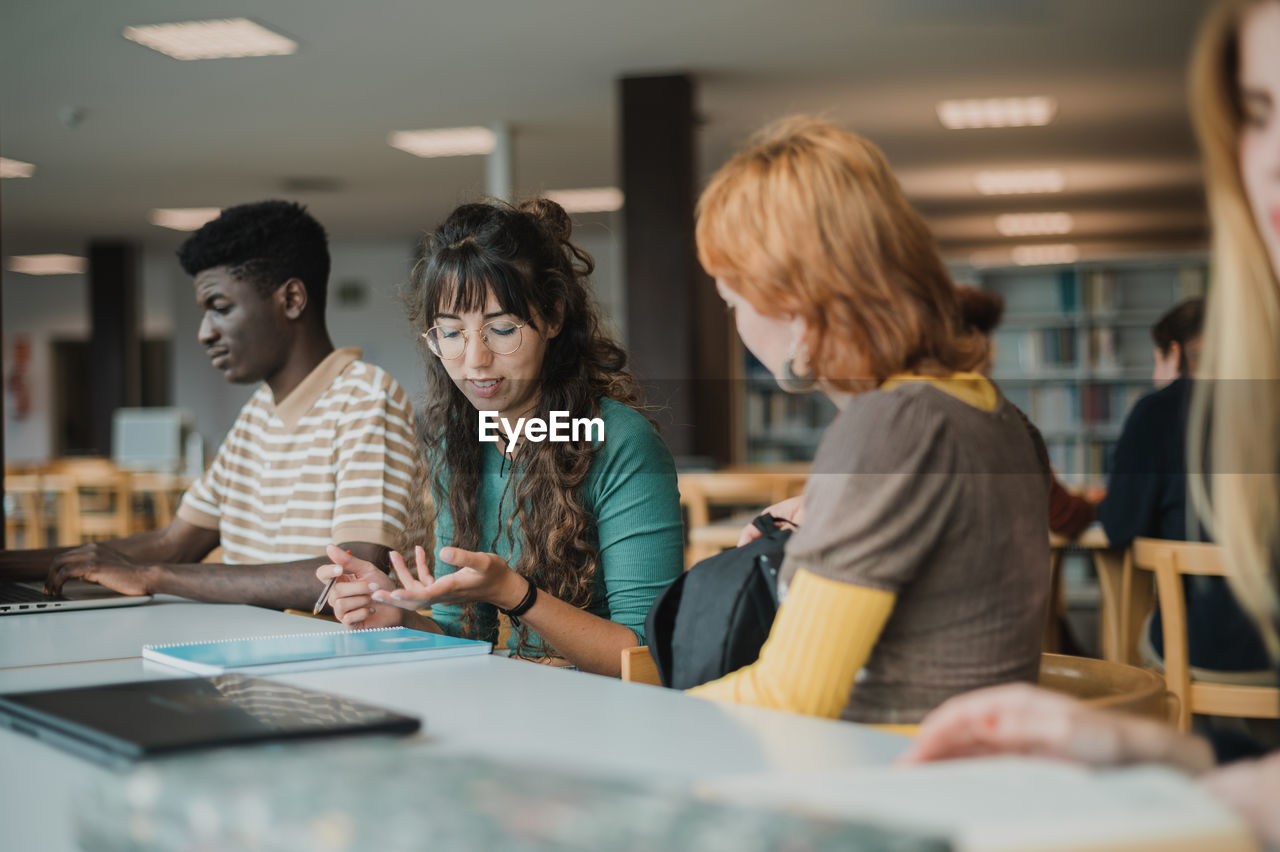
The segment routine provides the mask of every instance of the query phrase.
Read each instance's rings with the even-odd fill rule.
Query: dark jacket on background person
[[[1187,429],[1192,387],[1191,380],[1183,378],[1140,399],[1129,414],[1116,447],[1106,495],[1097,512],[1111,545],[1126,548],[1136,536],[1178,541],[1208,540],[1198,523],[1189,536],[1186,457]],[[1273,667],[1256,628],[1235,599],[1224,577],[1183,577],[1186,600],[1190,665],[1194,667],[1224,671],[1258,671]],[[1150,639],[1155,651],[1163,657],[1162,622],[1158,605],[1150,624]]]

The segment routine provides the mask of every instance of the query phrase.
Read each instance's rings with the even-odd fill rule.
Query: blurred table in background
[[[6,468],[4,505],[7,543],[8,547],[26,549],[56,546],[73,546],[90,541],[115,538],[166,526],[172,519],[182,493],[191,483],[190,478],[172,473],[130,471],[121,469],[105,458],[66,458],[52,461],[44,465]]]

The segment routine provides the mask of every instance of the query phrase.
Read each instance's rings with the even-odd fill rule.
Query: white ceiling
[[[1195,149],[1185,110],[1184,68],[1204,0],[493,0],[464,2],[292,0],[0,0],[0,154],[37,164],[36,177],[0,183],[2,253],[81,250],[90,235],[173,243],[179,236],[146,223],[152,207],[220,206],[272,196],[306,201],[336,239],[413,236],[430,227],[458,201],[482,194],[484,170],[481,158],[421,160],[386,145],[389,130],[510,122],[516,130],[516,179],[520,192],[617,183],[616,80],[630,74],[689,72],[699,80],[702,170],[709,172],[763,122],[791,111],[818,111],[880,143],[952,257],[1011,243],[995,234],[994,214],[1015,210],[1067,210],[1075,214],[1081,243],[1107,252],[1203,245],[1204,223]],[[123,39],[124,26],[238,15],[251,17],[301,43],[294,56],[180,62]],[[945,131],[933,112],[939,98],[1050,94],[1059,102],[1058,119],[1046,128]],[[981,167],[1064,167],[1069,193],[1035,198],[983,200],[972,188],[972,173]],[[292,190],[284,182],[298,178],[332,181],[336,191]],[[61,119],[68,107],[83,108],[84,120],[70,128]]]

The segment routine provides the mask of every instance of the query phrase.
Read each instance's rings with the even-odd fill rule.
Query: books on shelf
[[[1089,443],[1087,449],[1087,469],[1092,472],[1099,473],[1107,477],[1111,472],[1116,441],[1096,440]]]
[[[1090,313],[1108,313],[1116,310],[1117,305],[1116,296],[1116,281],[1115,274],[1109,270],[1094,269],[1086,273],[1083,280],[1083,303],[1086,310]]]
[[[1079,410],[1078,397],[1078,389],[1075,385],[1057,384],[1048,384],[1029,388],[1029,404],[1027,414],[1042,432],[1058,433],[1078,429],[1080,424],[1077,415]]]
[[[1116,355],[1114,327],[1108,326],[1089,328],[1089,358],[1091,367],[1100,372],[1117,372],[1121,367]]]
[[[143,659],[204,675],[220,674],[229,671],[244,671],[252,673],[282,672],[411,661],[490,653],[491,643],[397,627],[362,630],[252,637],[212,641],[142,646]]]
[[[1075,367],[1077,363],[1076,340],[1075,329],[1070,326],[1029,330],[1016,335],[1019,367],[1024,371],[1031,373],[1047,369],[1062,369]]]

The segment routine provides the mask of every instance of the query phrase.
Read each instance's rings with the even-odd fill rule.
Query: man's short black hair
[[[326,234],[322,226],[297,203],[280,200],[269,200],[225,208],[219,217],[207,223],[184,242],[178,252],[179,260],[186,273],[192,276],[210,268],[227,266],[236,278],[253,283],[262,295],[268,295],[288,280],[296,277],[304,283],[310,303],[318,316],[323,316],[330,265]]]

